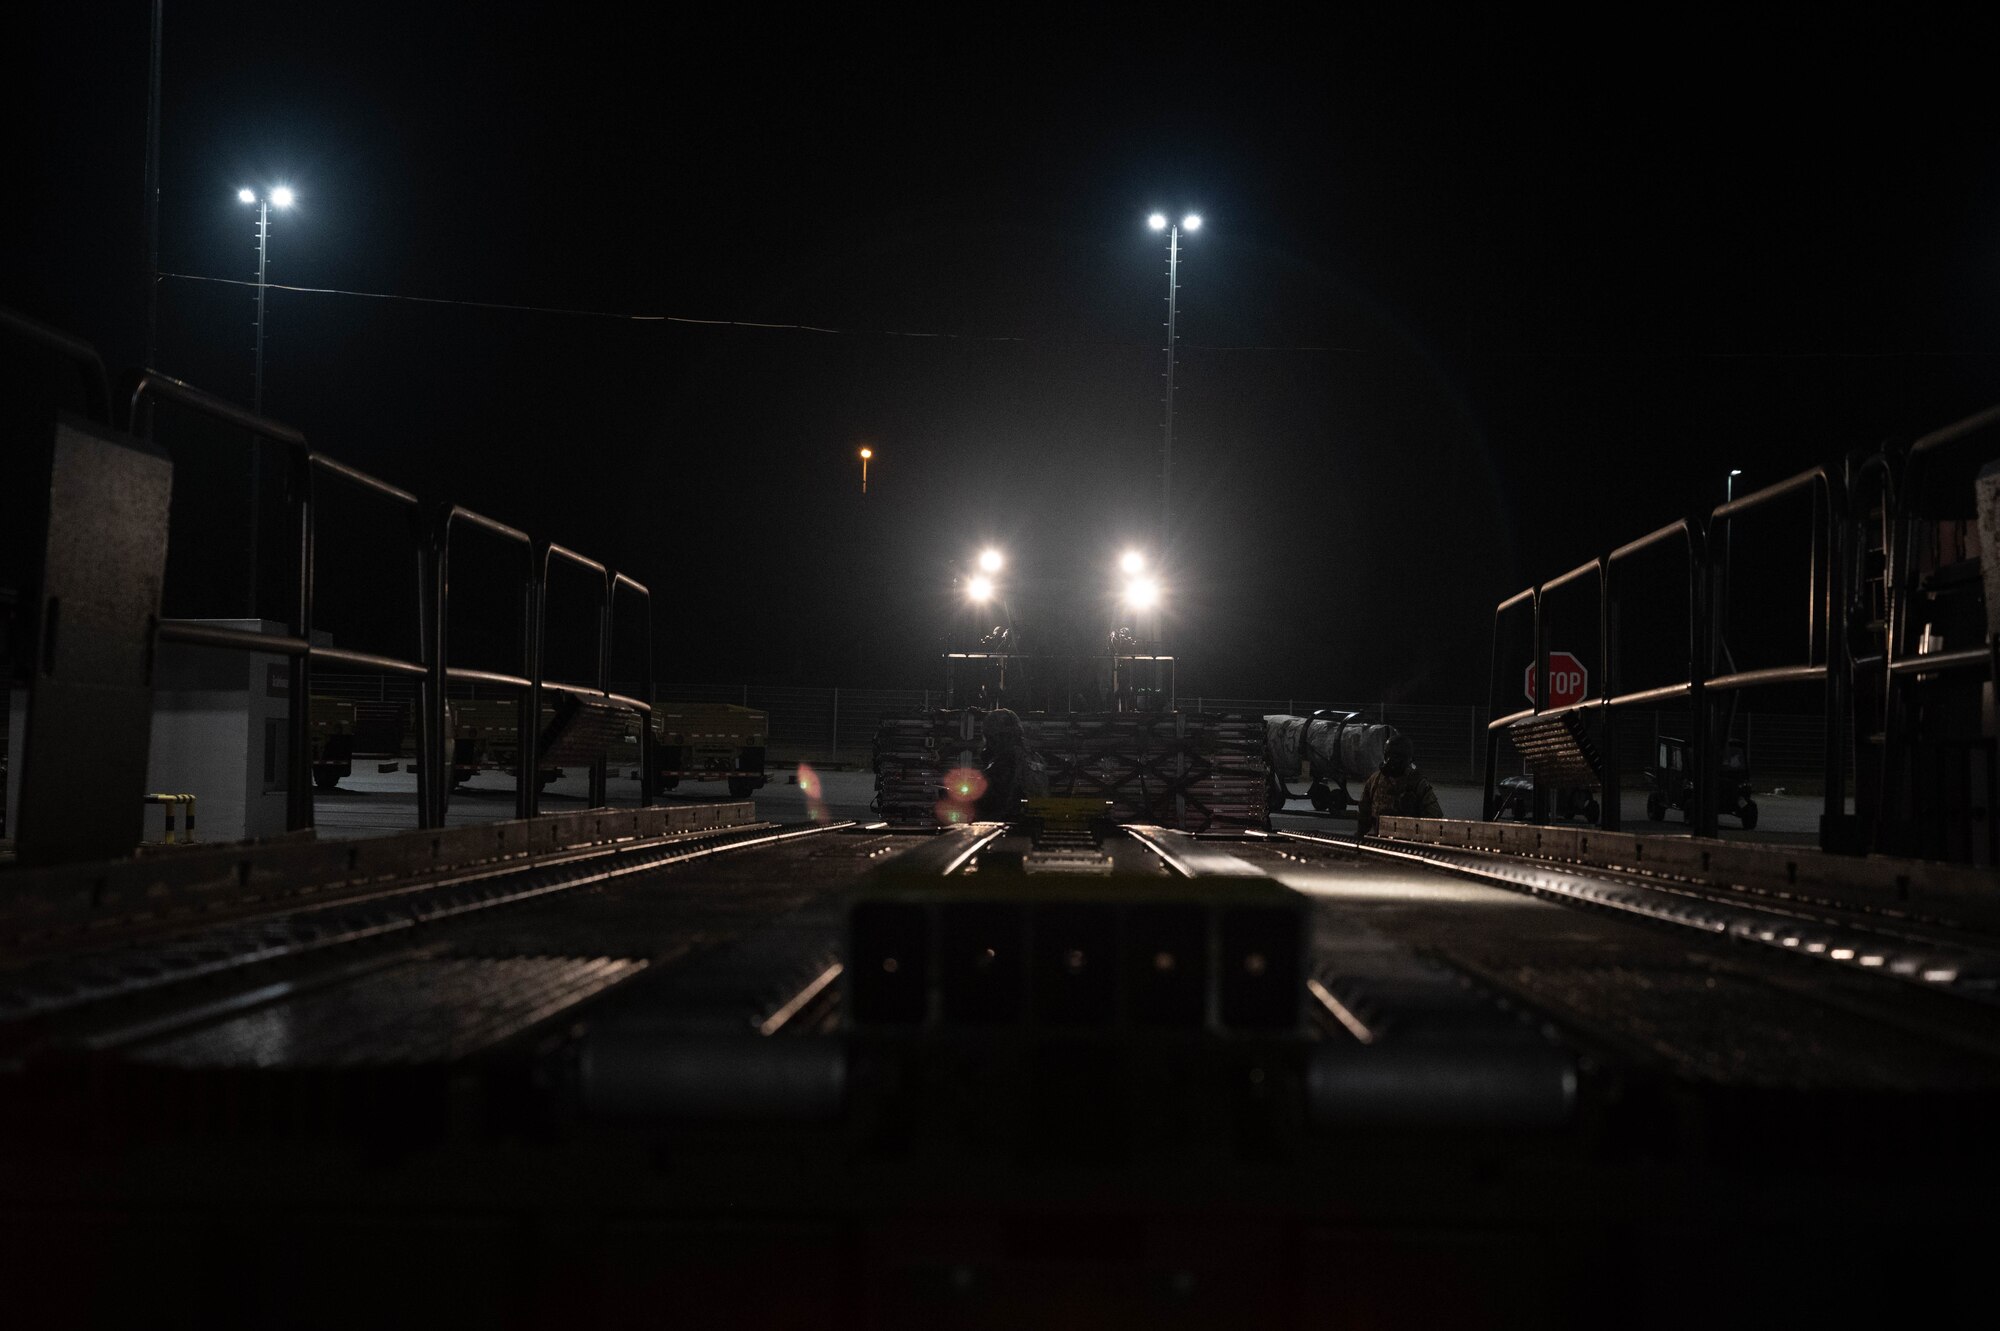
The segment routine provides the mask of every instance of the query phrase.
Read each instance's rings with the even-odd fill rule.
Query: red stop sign
[[[1540,705],[1547,707],[1563,707],[1583,701],[1588,692],[1587,672],[1583,664],[1573,653],[1566,651],[1550,651],[1549,656],[1550,681],[1549,698]],[[1529,701],[1535,702],[1535,665],[1531,662],[1525,670],[1524,688]]]

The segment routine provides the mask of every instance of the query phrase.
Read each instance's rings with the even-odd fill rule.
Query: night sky
[[[1796,8],[1707,20],[1668,7],[1539,20],[1415,10],[1393,28],[1291,11],[919,12],[891,21],[775,10],[727,25],[582,7],[170,5],[166,7],[160,268],[171,273],[250,279],[254,223],[236,188],[288,182],[300,204],[273,224],[272,282],[563,310],[809,325],[837,332],[748,329],[274,291],[268,318],[266,408],[345,461],[604,558],[655,588],[664,676],[681,681],[922,686],[952,618],[951,563],[995,540],[1014,556],[1009,598],[1027,646],[1055,649],[1098,628],[1114,555],[1155,525],[1166,257],[1146,213],[1200,211],[1183,263],[1171,623],[1187,693],[1456,702],[1483,699],[1493,602],[1720,497],[1729,467],[1758,485],[2000,401],[2000,152],[1978,38],[1888,10]],[[41,182],[15,210],[0,299],[96,342],[116,370],[144,357],[146,3],[44,7],[32,55]],[[159,368],[248,402],[252,292],[173,278],[160,285]],[[855,452],[876,449],[864,500]]]

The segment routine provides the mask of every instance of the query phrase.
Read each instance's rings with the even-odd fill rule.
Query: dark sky
[[[665,674],[681,680],[922,685],[952,612],[949,564],[995,539],[1013,554],[1013,613],[1047,647],[1097,624],[1118,547],[1150,536],[1155,512],[1165,255],[1144,214],[1193,207],[1208,221],[1184,253],[1171,595],[1186,692],[1461,702],[1483,696],[1494,601],[1718,498],[1728,467],[1759,483],[1949,421],[2000,399],[2000,157],[1974,35],[1892,11],[1793,9],[1708,23],[1665,8],[1591,22],[1414,10],[1394,25],[1232,10],[869,19],[749,13],[734,24],[569,7],[168,4],[160,252],[166,272],[248,279],[255,255],[239,185],[290,182],[301,202],[274,223],[272,282],[573,310],[820,325],[837,333],[728,328],[275,291],[270,298],[266,408],[345,461],[604,558],[656,589]],[[37,39],[41,173],[0,297],[98,343],[115,369],[143,358],[146,4],[46,7]],[[159,366],[222,394],[249,398],[251,292],[172,278],[160,285]],[[854,450],[877,449],[864,502]]]

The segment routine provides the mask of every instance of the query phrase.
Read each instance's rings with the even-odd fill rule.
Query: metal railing
[[[1935,586],[1927,582],[1919,539],[1967,541],[1975,521],[1967,494],[1977,467],[2000,458],[2000,406],[1916,441],[1903,453],[1890,448],[1851,458],[1843,474],[1818,466],[1651,533],[1553,579],[1506,598],[1495,607],[1485,784],[1487,816],[1495,813],[1499,736],[1519,723],[1569,712],[1593,712],[1601,717],[1606,774],[1603,825],[1616,826],[1618,761],[1633,749],[1616,734],[1617,716],[1628,709],[1686,703],[1689,725],[1690,821],[1700,835],[1715,835],[1725,749],[1732,743],[1737,699],[1761,689],[1808,686],[1821,692],[1814,734],[1800,729],[1797,717],[1759,716],[1758,725],[1790,777],[1818,785],[1821,800],[1820,845],[1829,850],[1907,850],[2000,863],[2000,818],[1992,813],[1990,791],[1999,780],[1992,736],[1978,734],[1979,689],[2000,677],[2000,624],[1979,616],[1965,566],[1991,556],[1957,552],[1933,558],[1958,561]],[[1780,567],[1802,539],[1806,571],[1803,615],[1789,621],[1804,632],[1774,650],[1775,660],[1739,663],[1731,653],[1732,602],[1753,603],[1728,567],[1732,528],[1779,505],[1804,500],[1809,517],[1787,517],[1775,528],[1770,567]],[[1627,685],[1628,629],[1662,623],[1663,594],[1632,577],[1633,561],[1665,545],[1679,546],[1686,574],[1686,670]],[[1599,581],[1600,688],[1579,701],[1548,707],[1549,649],[1557,628],[1550,595],[1593,574]],[[1503,675],[1513,667],[1521,614],[1527,614],[1538,682],[1529,707],[1499,715]],[[1942,623],[1984,623],[1983,640],[1938,644],[1918,631]],[[1969,675],[1974,682],[1920,703],[1919,690]],[[1869,524],[1879,525],[1882,605],[1873,605],[1875,535]],[[1925,493],[1934,468],[1943,467],[1949,483]],[[1878,721],[1867,751],[1857,724]],[[1850,774],[1855,778],[1856,813],[1846,813]],[[1945,773],[1925,775],[1926,761]]]
[[[537,572],[533,539],[523,531],[456,504],[445,506],[439,514],[433,544],[432,574],[428,620],[432,627],[430,687],[421,702],[429,716],[430,735],[436,736],[441,752],[435,761],[440,778],[431,783],[424,818],[426,826],[444,826],[447,812],[454,756],[446,722],[446,698],[451,683],[482,684],[517,690],[518,732],[524,736],[540,723],[531,698],[535,671],[534,609]],[[451,665],[449,615],[453,532],[463,523],[521,550],[520,578],[517,591],[516,670],[508,672]],[[524,776],[517,781],[517,817],[532,817],[538,806],[538,783]]]
[[[1924,690],[1945,687],[1953,678],[1972,676],[1976,687],[2000,692],[2000,606],[1985,606],[1984,642],[1929,650],[1918,628],[1921,564],[1915,545],[1920,531],[1941,515],[1925,511],[1933,471],[1957,462],[1965,475],[1983,461],[2000,458],[2000,405],[1916,440],[1909,448],[1893,491],[1895,517],[1886,544],[1887,623],[1883,650],[1883,762],[1885,781],[1901,779],[1900,806],[1892,811],[1886,798],[1878,806],[1878,827],[1884,840],[1890,839],[1887,824],[1925,799],[1917,769],[1925,740],[1914,715]],[[1966,808],[1963,829],[1940,828],[1932,844],[1904,845],[1908,829],[1902,829],[1892,848],[1933,853],[1957,851],[2000,865],[2000,809],[1995,808],[2000,772],[1989,748],[1985,774],[1984,845],[1976,843],[1975,812]]]
[[[482,684],[520,691],[518,815],[527,818],[539,811],[538,752],[541,702],[545,689],[585,697],[636,713],[641,718],[641,766],[650,773],[652,758],[650,724],[653,663],[650,590],[642,583],[555,542],[535,542],[527,533],[458,505],[439,505],[431,521],[419,496],[313,450],[302,433],[153,370],[135,375],[127,420],[130,433],[151,439],[158,402],[169,402],[284,448],[288,463],[287,520],[296,542],[296,579],[286,633],[272,634],[185,619],[161,619],[158,639],[198,647],[283,656],[288,666],[287,826],[295,830],[313,825],[310,702],[315,662],[409,680],[416,693],[417,805],[420,826],[443,826],[451,788],[452,742],[445,721],[445,696],[450,685]],[[409,658],[313,641],[318,558],[316,485],[325,477],[401,507],[409,526],[418,655]],[[452,665],[450,659],[450,575],[453,532],[464,524],[523,549],[517,670],[494,670]],[[552,569],[558,564],[581,570],[595,590],[595,626],[589,641],[590,679],[549,678],[545,671],[548,598]],[[615,605],[620,597],[640,601],[641,627],[638,677],[626,682],[634,693],[613,692],[609,678]],[[594,806],[606,803],[606,767],[602,757],[591,766],[590,799]],[[651,803],[651,781],[644,782],[639,802]]]
[[[1746,670],[1731,668],[1706,680],[1706,691],[1711,694],[1790,684],[1819,684],[1823,687],[1827,737],[1821,845],[1828,850],[1849,848],[1845,807],[1845,766],[1842,755],[1846,725],[1845,618],[1847,602],[1839,543],[1845,522],[1844,493],[1840,481],[1826,467],[1815,467],[1712,509],[1708,523],[1711,545],[1727,545],[1732,526],[1744,517],[1805,491],[1812,497],[1814,518],[1810,536],[1805,659]],[[1710,630],[1709,659],[1712,672],[1725,649],[1733,579],[1711,567],[1713,617]],[[1719,793],[1712,763],[1697,768],[1706,824],[1709,807]],[[1703,740],[1720,753],[1710,714],[1712,698],[1695,708]]]
[[[1679,520],[1499,603],[1495,611],[1494,657],[1490,679],[1497,713],[1506,616],[1526,604],[1531,612],[1536,685],[1531,707],[1494,717],[1488,747],[1485,806],[1489,819],[1498,810],[1497,771],[1500,734],[1526,721],[1574,712],[1598,715],[1605,771],[1599,821],[1607,830],[1619,827],[1622,789],[1617,718],[1623,709],[1686,700],[1689,712],[1688,760],[1693,779],[1691,822],[1699,835],[1717,834],[1723,737],[1716,733],[1713,695],[1783,684],[1818,683],[1825,689],[1822,846],[1845,846],[1846,798],[1844,623],[1846,604],[1839,542],[1844,516],[1840,483],[1822,466],[1715,507],[1704,521]],[[1717,671],[1732,590],[1716,559],[1732,523],[1801,492],[1809,492],[1815,507],[1810,537],[1805,659],[1751,669]],[[1665,545],[1678,545],[1684,553],[1688,620],[1686,666],[1680,677],[1629,689],[1625,687],[1626,629],[1637,609],[1626,574],[1635,558]],[[1560,707],[1549,707],[1550,593],[1593,575],[1598,579],[1599,687],[1595,695]],[[1535,818],[1547,818],[1547,793],[1537,788]],[[1657,608],[1657,602],[1640,596],[1644,608]]]
[[[109,380],[103,361],[92,346],[59,330],[0,306],[0,334],[12,340],[41,348],[70,363],[78,373],[84,390],[85,414],[97,424],[112,425]]]
[[[1613,718],[1623,710],[1685,698],[1694,721],[1688,737],[1690,760],[1696,772],[1705,772],[1710,744],[1705,717],[1708,654],[1704,532],[1697,523],[1683,518],[1617,548],[1604,558],[1606,715]],[[1637,557],[1654,548],[1679,543],[1685,556],[1687,603],[1687,649],[1682,679],[1631,690],[1624,689],[1623,664],[1627,658],[1623,629],[1630,621],[1625,585],[1619,574]],[[1693,824],[1698,834],[1713,836],[1717,829],[1717,800],[1713,782],[1703,781],[1697,784]],[[1610,785],[1602,802],[1607,814],[1621,805],[1622,786]],[[1617,749],[1615,733],[1605,748]]]

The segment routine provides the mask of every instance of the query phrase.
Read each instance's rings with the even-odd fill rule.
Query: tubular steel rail
[[[1707,526],[1712,538],[1719,529],[1724,547],[1732,524],[1744,516],[1806,490],[1812,495],[1814,520],[1810,540],[1806,648],[1804,661],[1748,670],[1732,669],[1708,679],[1705,687],[1711,693],[1787,684],[1816,683],[1823,685],[1826,734],[1823,809],[1819,842],[1824,849],[1844,849],[1851,838],[1846,834],[1846,704],[1848,677],[1843,667],[1847,602],[1839,544],[1845,525],[1844,488],[1826,467],[1816,467],[1714,508]],[[1711,716],[1702,718],[1702,734],[1712,753],[1699,771],[1697,790],[1706,814],[1719,792],[1721,739],[1713,734]],[[1710,663],[1723,648],[1731,591],[1729,578],[1713,578]]]
[[[650,588],[623,573],[614,573],[611,578],[607,611],[606,680],[607,698],[614,705],[633,711],[639,720],[641,804],[649,802],[653,796],[655,762],[652,719],[655,666]],[[621,659],[618,650],[618,599],[622,590],[628,598],[638,598],[644,631],[640,635],[640,673],[633,682],[638,696],[618,692],[616,686],[627,681],[614,674]]]
[[[1917,758],[1903,732],[1913,729],[1909,716],[1912,693],[1920,682],[1962,673],[1982,673],[1984,687],[2000,692],[2000,607],[1988,605],[1982,643],[1928,652],[1915,630],[1920,562],[1914,549],[1926,479],[1949,451],[1985,440],[2000,457],[2000,405],[1918,439],[1909,447],[1893,497],[1895,517],[1885,540],[1887,617],[1883,658],[1883,759],[1885,779],[1892,772],[1907,778]],[[1987,864],[2000,864],[2000,812],[1993,808],[1997,776],[1988,760],[1984,857]]]
[[[135,436],[152,441],[161,402],[249,435],[253,451],[274,444],[286,457],[285,522],[294,565],[283,632],[267,633],[199,620],[163,617],[156,626],[156,640],[195,647],[283,657],[290,699],[286,731],[287,826],[300,830],[313,824],[310,699],[315,662],[408,678],[416,687],[417,808],[421,827],[443,826],[451,785],[452,739],[446,724],[446,691],[452,683],[481,683],[520,690],[521,771],[517,812],[525,818],[538,812],[537,750],[543,689],[588,696],[641,718],[640,763],[649,775],[652,762],[650,719],[654,677],[650,590],[641,582],[561,545],[536,541],[524,532],[455,504],[430,510],[417,495],[314,450],[303,433],[154,369],[131,374],[122,423]],[[313,643],[318,575],[318,485],[330,480],[401,508],[408,522],[416,612],[414,657]],[[450,663],[450,572],[453,532],[464,523],[521,548],[518,655],[507,670],[478,669]],[[597,625],[591,641],[592,678],[586,681],[547,678],[544,671],[547,598],[551,566],[556,560],[583,569],[597,583]],[[114,425],[111,389],[102,361],[91,345],[0,307],[0,336],[30,344],[74,364],[82,377],[87,414],[100,424]],[[640,607],[639,649],[618,682],[625,692],[611,689],[616,609],[635,597]],[[263,561],[257,532],[267,503],[255,493],[249,518],[253,567]],[[605,766],[601,759],[592,766],[591,795],[594,805],[606,802]],[[653,802],[649,779],[640,804]]]
[[[287,827],[294,830],[312,825],[312,793],[310,763],[310,643],[312,608],[310,490],[310,447],[304,435],[293,428],[255,414],[186,383],[149,369],[134,375],[127,413],[127,431],[140,438],[152,440],[158,401],[165,400],[251,434],[255,440],[276,443],[287,450],[292,473],[291,504],[298,568],[288,634],[270,635],[183,620],[161,619],[157,634],[160,640],[201,647],[279,655],[288,659]],[[253,533],[256,505],[262,496],[253,496]],[[259,554],[253,540],[253,558]]]
[[[1974,797],[1966,808],[1925,811],[1915,768],[1921,756],[1914,692],[1921,682],[1972,676],[1976,686],[2000,678],[2000,624],[1986,620],[1983,639],[1926,651],[1918,629],[1935,617],[1925,615],[1918,541],[1929,523],[1964,520],[1960,507],[1940,515],[1927,509],[1924,487],[1934,467],[1975,467],[2000,455],[2000,406],[1915,441],[1903,454],[1889,447],[1850,459],[1842,474],[1818,466],[1651,533],[1553,579],[1509,596],[1495,607],[1485,778],[1485,817],[1495,816],[1500,734],[1529,720],[1595,709],[1606,722],[1606,752],[1616,761],[1610,729],[1620,708],[1687,700],[1692,719],[1688,758],[1697,796],[1690,820],[1699,836],[1716,835],[1724,735],[1718,734],[1717,697],[1780,685],[1818,685],[1823,689],[1824,787],[1819,845],[1833,851],[1896,850],[1910,830],[1897,825],[1922,814],[1970,819],[1950,853],[2000,863],[2000,821]],[[1803,650],[1793,659],[1741,669],[1728,655],[1726,636],[1733,587],[1724,570],[1731,526],[1782,501],[1804,497],[1811,503]],[[1686,558],[1688,621],[1686,672],[1678,679],[1626,688],[1626,633],[1638,622],[1658,622],[1661,596],[1634,588],[1627,572],[1633,559],[1666,543],[1682,546]],[[1594,695],[1559,708],[1548,705],[1548,662],[1554,617],[1549,594],[1592,574],[1599,576],[1600,687]],[[1500,714],[1503,683],[1519,640],[1507,632],[1523,612],[1529,615],[1537,680],[1530,707]],[[1871,599],[1871,521],[1880,524],[1882,603],[1878,612]],[[1855,752],[1857,816],[1846,814],[1848,757],[1865,740],[1878,747],[1873,755]],[[1615,771],[1606,771],[1602,826],[1614,829],[1619,799]],[[1546,821],[1548,804],[1538,790],[1535,819]],[[1989,749],[1987,783],[1997,781]]]
[[[522,782],[531,789],[530,798],[539,806],[540,713],[542,691],[552,689],[561,693],[598,698],[608,698],[606,675],[610,597],[608,569],[602,564],[552,541],[540,544],[539,573],[535,596],[534,631],[536,670],[529,692],[534,726],[521,732]],[[598,598],[593,677],[589,682],[552,680],[546,670],[548,590],[552,565],[558,560],[593,574],[597,584]],[[593,807],[604,806],[606,785],[605,764],[601,756],[592,763],[588,796]]]
[[[103,361],[92,346],[67,334],[4,307],[0,307],[0,334],[17,341],[36,345],[71,363],[80,375],[87,404],[86,413],[95,423],[111,425],[111,400],[109,381]]]
[[[525,532],[455,504],[443,507],[434,533],[429,621],[432,627],[431,688],[426,703],[440,752],[434,759],[441,777],[431,785],[431,806],[426,812],[426,826],[444,826],[448,804],[454,758],[445,720],[447,686],[454,682],[499,686],[518,690],[518,734],[525,735],[539,725],[538,715],[531,710],[537,659],[533,622],[538,573],[532,538]],[[451,666],[449,648],[451,539],[454,528],[462,522],[521,549],[517,628],[518,668],[514,673]],[[517,818],[535,817],[539,786],[522,767],[523,776],[517,780]]]
[[[1499,603],[1495,610],[1494,657],[1490,679],[1492,710],[1498,712],[1505,617],[1525,602],[1531,607],[1536,691],[1531,707],[1495,717],[1489,725],[1485,786],[1485,817],[1496,813],[1499,734],[1522,722],[1572,712],[1596,712],[1602,717],[1607,768],[1598,824],[1609,831],[1620,827],[1621,785],[1616,767],[1615,719],[1619,709],[1686,699],[1691,713],[1689,754],[1696,804],[1690,820],[1698,836],[1717,834],[1721,744],[1714,732],[1714,693],[1791,683],[1822,683],[1826,690],[1826,795],[1820,842],[1829,849],[1845,843],[1845,708],[1848,698],[1845,647],[1846,594],[1840,540],[1845,514],[1839,481],[1822,466],[1716,507],[1706,520],[1681,519]],[[1747,514],[1808,489],[1816,500],[1810,548],[1806,661],[1716,674],[1716,662],[1730,595],[1714,553],[1725,545],[1712,534]],[[1637,689],[1624,688],[1624,631],[1637,609],[1622,573],[1638,555],[1667,544],[1680,544],[1686,553],[1688,616],[1686,668],[1682,678]],[[1597,575],[1600,682],[1596,695],[1561,707],[1549,707],[1550,593],[1593,574]],[[1548,819],[1548,794],[1537,786],[1535,821]]]
[[[1605,556],[1606,674],[1607,717],[1626,707],[1650,705],[1685,697],[1696,723],[1690,729],[1690,757],[1697,773],[1705,772],[1709,747],[1705,718],[1708,651],[1705,592],[1706,550],[1704,531],[1697,523],[1683,518],[1624,545]],[[1634,690],[1623,689],[1623,628],[1630,620],[1618,570],[1642,552],[1678,541],[1685,551],[1688,606],[1687,656],[1681,681]],[[1717,831],[1717,803],[1714,781],[1702,781],[1697,784],[1694,825],[1698,834],[1712,837]],[[1608,784],[1604,803],[1606,810],[1619,806],[1622,790]],[[1605,828],[1616,831],[1617,824],[1606,822]]]
[[[643,584],[556,543],[537,543],[524,532],[455,504],[443,507],[434,521],[425,522],[425,505],[416,495],[313,450],[302,433],[167,376],[148,370],[135,377],[128,418],[132,434],[151,438],[157,401],[165,400],[284,447],[290,456],[289,509],[298,551],[296,595],[286,634],[268,634],[187,620],[161,620],[159,639],[196,646],[279,655],[288,658],[290,695],[287,824],[294,829],[312,826],[310,696],[314,660],[409,678],[417,685],[418,810],[420,826],[443,826],[451,781],[451,742],[444,716],[446,686],[453,682],[484,683],[521,689],[519,815],[533,817],[539,808],[538,756],[539,712],[543,688],[590,696],[639,713],[643,762],[650,758],[650,696],[653,685],[649,590]],[[416,591],[418,659],[312,643],[316,568],[315,481],[325,475],[404,507],[409,518]],[[483,670],[449,665],[450,546],[453,529],[462,522],[524,548],[519,673]],[[558,560],[583,568],[599,583],[597,628],[593,638],[594,678],[588,682],[547,679],[544,674],[546,596],[551,564]],[[607,680],[612,600],[616,588],[640,597],[646,611],[639,698],[610,692]],[[591,804],[602,806],[606,798],[604,762],[592,765]],[[640,803],[651,803],[652,791],[644,790]]]

